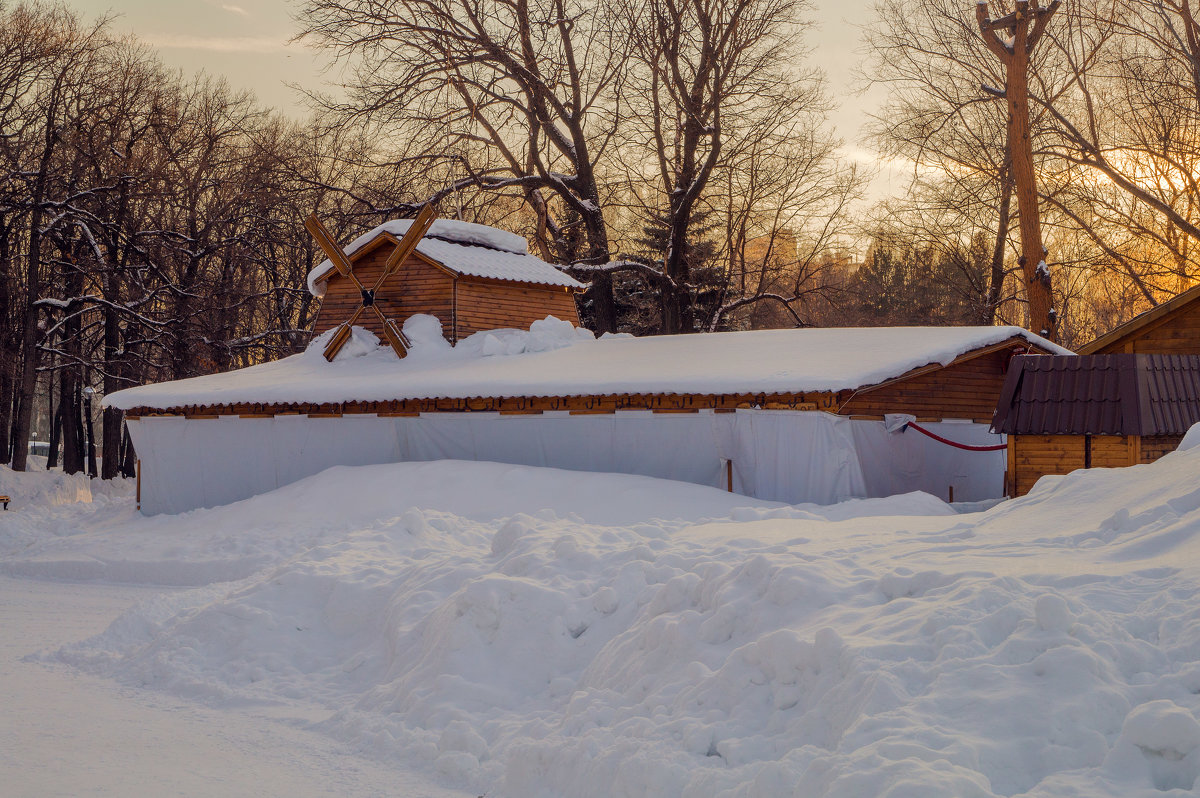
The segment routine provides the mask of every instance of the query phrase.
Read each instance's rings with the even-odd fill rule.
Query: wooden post
[[[982,37],[989,50],[999,58],[1006,71],[1005,97],[1008,109],[1007,134],[1014,187],[1017,198],[1021,239],[1020,263],[1029,306],[1030,328],[1044,337],[1056,341],[1057,314],[1053,307],[1050,273],[1045,261],[1046,252],[1041,235],[1032,147],[1028,101],[1028,72],[1030,55],[1061,0],[1054,0],[1047,8],[1040,8],[1036,0],[1017,0],[1015,12],[996,20],[989,19],[987,1],[981,0],[976,4],[976,17]],[[1012,34],[1012,44],[1005,43],[996,32],[1005,28]]]
[[[141,509],[141,470],[140,457],[135,461],[136,479],[136,508],[139,512]]]

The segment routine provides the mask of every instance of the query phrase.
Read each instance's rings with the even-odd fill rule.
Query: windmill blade
[[[305,227],[338,271],[343,277],[352,276],[352,266],[348,258],[329,233],[314,212],[305,221]]]
[[[372,309],[382,324],[385,336],[391,346],[399,358],[404,358],[411,345],[407,338],[403,333],[396,325],[393,320],[384,316],[377,306],[371,305]]]
[[[332,362],[340,350],[350,339],[352,335],[352,327],[362,314],[364,307],[359,307],[349,320],[340,325],[326,346],[323,354],[326,360]]]
[[[436,218],[436,213],[431,204],[426,204],[419,213],[386,261],[381,274],[372,290],[377,292],[384,282],[415,249],[417,245],[427,232]]]

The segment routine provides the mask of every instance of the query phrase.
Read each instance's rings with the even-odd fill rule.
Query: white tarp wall
[[[640,474],[725,488],[725,461],[731,462],[734,492],[781,502],[830,504],[850,498],[923,490],[946,499],[948,486],[954,484],[956,501],[998,497],[1002,492],[1004,453],[962,452],[914,432],[886,433],[881,422],[859,421],[820,412],[740,410],[735,413],[656,414],[638,411],[572,416],[564,412],[525,416],[488,413],[432,414],[419,417],[383,418],[371,415],[318,418],[283,416],[267,419],[151,417],[128,422],[142,468],[142,512],[171,513],[224,504],[263,493],[334,466],[445,459],[483,460],[588,471]],[[983,425],[943,423],[929,426],[943,436],[969,443],[996,442]]]

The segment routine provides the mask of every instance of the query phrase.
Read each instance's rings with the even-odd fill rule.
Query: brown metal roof
[[[992,431],[1009,434],[1180,435],[1200,419],[1200,355],[1109,354],[1079,356],[1018,356],[1012,360],[992,422]]]

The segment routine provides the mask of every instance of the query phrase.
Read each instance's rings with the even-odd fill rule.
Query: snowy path
[[[162,588],[67,583],[0,577],[0,759],[0,782],[3,794],[12,798],[85,795],[228,796],[404,795],[414,798],[459,798],[468,794],[439,787],[415,775],[348,754],[330,738],[290,726],[268,716],[269,710],[211,709],[159,693],[129,689],[62,665],[25,660],[29,654],[77,641],[103,631],[113,619],[136,602],[164,592]]]
[[[1015,798],[1157,798],[1198,794],[1200,767],[1200,445],[1145,466],[1087,471],[1043,480],[1028,496],[963,516],[933,497],[919,494],[815,508],[762,503],[713,489],[640,477],[449,461],[340,468],[233,505],[174,516],[140,517],[124,486],[88,485],[50,473],[17,478],[0,467],[0,488],[21,499],[0,523],[0,795],[363,795],[514,798]]]

